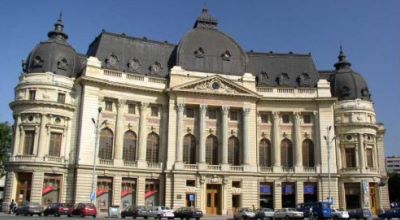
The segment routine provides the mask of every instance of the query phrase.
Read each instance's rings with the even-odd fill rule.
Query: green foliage
[[[396,173],[390,173],[389,175],[388,184],[389,192],[389,196],[390,202],[400,202],[400,174]]]
[[[12,136],[12,129],[8,122],[4,122],[0,123],[0,177],[1,177],[5,174],[4,167],[5,162],[7,162],[8,158],[8,154],[11,150]]]

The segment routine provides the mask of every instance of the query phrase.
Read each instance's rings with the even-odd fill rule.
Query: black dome
[[[202,15],[197,18],[193,29],[182,38],[179,44],[177,52],[177,65],[181,66],[183,69],[188,70],[236,75],[242,75],[245,71],[245,67],[247,60],[246,54],[242,49],[232,38],[217,30],[217,21],[210,15],[206,9],[203,8]]]
[[[361,99],[371,101],[371,96],[366,82],[362,76],[351,69],[351,63],[346,61],[346,57],[342,49],[341,49],[338,57],[339,61],[335,64],[336,72],[330,76],[331,90],[333,96],[338,97],[339,100],[350,100]]]
[[[26,73],[53,72],[53,73],[70,77],[76,77],[81,69],[81,62],[79,57],[75,50],[67,43],[68,35],[62,31],[64,26],[60,14],[60,17],[57,21],[54,26],[54,30],[49,32],[48,35],[49,39],[44,42],[40,42],[32,51],[29,55],[27,60],[24,66],[24,70]]]

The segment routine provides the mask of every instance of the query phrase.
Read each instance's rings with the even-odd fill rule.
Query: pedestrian
[[[12,199],[12,200],[9,207],[9,214],[14,214],[16,203],[15,204],[14,199]]]

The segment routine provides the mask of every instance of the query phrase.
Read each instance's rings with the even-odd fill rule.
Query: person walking
[[[15,204],[14,199],[12,199],[12,200],[9,207],[9,214],[14,214],[16,203]]]

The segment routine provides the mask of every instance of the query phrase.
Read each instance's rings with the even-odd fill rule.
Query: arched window
[[[159,162],[159,136],[155,133],[153,132],[149,134],[147,138],[147,146],[146,159],[148,162],[157,163]]]
[[[270,167],[272,166],[271,155],[271,143],[268,139],[264,138],[260,141],[259,146],[259,161],[260,165],[266,167]]]
[[[183,162],[187,164],[196,164],[196,140],[195,136],[191,134],[188,134],[184,136],[183,143]]]
[[[281,141],[281,163],[283,167],[293,167],[293,150],[292,143],[289,139],[285,139]]]
[[[99,155],[98,155],[100,159],[106,159],[110,160],[112,159],[113,149],[113,133],[110,129],[106,128],[105,128],[100,131],[100,138],[99,151]]]
[[[207,138],[206,143],[206,162],[211,165],[218,165],[219,161],[219,158],[218,141],[217,137],[213,135],[209,135]]]
[[[228,139],[228,163],[234,165],[240,165],[241,162],[240,157],[240,150],[239,141],[237,137],[236,137],[233,136]]]
[[[313,167],[315,166],[314,153],[314,146],[313,142],[309,139],[305,139],[302,144],[302,150],[303,166],[306,167]]]
[[[137,140],[137,136],[134,132],[129,130],[130,131],[126,131],[124,135],[123,152],[123,160],[128,161],[135,161],[136,159],[136,150]]]

